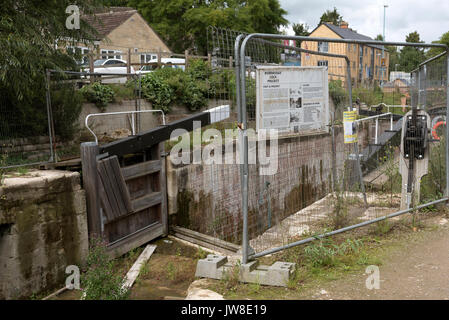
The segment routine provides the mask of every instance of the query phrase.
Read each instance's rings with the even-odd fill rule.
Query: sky
[[[383,32],[384,4],[388,5],[385,11],[385,35],[386,41],[397,41],[404,42],[407,34],[414,31],[418,32],[421,40],[429,43],[440,38],[443,33],[449,31],[449,1],[445,0],[336,0],[332,1],[326,0],[279,0],[282,8],[289,13],[285,16],[290,23],[307,23],[310,27],[310,31],[316,27],[322,14],[327,10],[332,10],[335,6],[338,12],[343,16],[343,20],[349,23],[349,27],[361,34],[374,38]],[[286,30],[287,34],[294,35],[291,25]]]

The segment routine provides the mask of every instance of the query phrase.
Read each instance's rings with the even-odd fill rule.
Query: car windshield
[[[106,60],[96,60],[94,63],[94,65],[99,66],[103,64]]]

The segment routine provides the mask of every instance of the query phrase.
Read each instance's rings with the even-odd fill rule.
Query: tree
[[[128,5],[138,9],[140,13],[152,27],[155,31],[159,33],[171,49],[176,52],[182,52],[187,49],[193,50],[200,54],[206,54],[207,50],[207,27],[212,26],[248,32],[279,33],[279,28],[288,24],[284,16],[287,12],[281,8],[279,0],[217,0],[213,1],[201,0],[169,0],[165,1],[155,0],[129,0]]]
[[[375,40],[380,41],[385,41],[383,39],[383,35],[379,34],[375,37],[374,41]]]
[[[405,46],[400,50],[399,63],[402,71],[409,72],[417,68],[419,64],[425,60],[425,56],[424,52],[422,48],[418,48]],[[406,42],[413,43],[424,43],[420,39],[420,37],[417,31],[409,33],[406,37]]]
[[[56,47],[57,42],[62,39],[72,39],[69,41],[75,43],[84,39],[88,42],[94,39],[96,32],[81,20],[79,29],[67,29],[66,21],[70,14],[66,14],[66,8],[74,2],[70,0],[42,0],[38,1],[30,0],[3,0],[0,15],[0,104],[2,108],[0,119],[0,126],[2,133],[19,135],[44,133],[47,124],[47,117],[45,109],[45,69],[62,70],[76,68],[74,59]],[[96,0],[80,0],[76,2],[81,12],[88,14],[93,12],[101,3]],[[21,125],[21,132],[17,132],[17,125]],[[60,106],[55,105],[55,109]]]
[[[306,24],[301,23],[295,24],[297,23],[293,23],[292,27],[294,32],[296,36],[309,36],[310,34],[309,30],[309,26]]]
[[[331,22],[333,24],[337,26],[340,26],[342,21],[343,21],[343,17],[339,14],[335,6],[334,8],[331,12],[331,10],[326,10],[322,15],[320,18],[320,20],[319,25],[323,23]]]
[[[7,93],[12,97],[23,100],[34,90],[37,81],[44,83],[44,73],[46,68],[61,70],[73,65],[73,61],[65,54],[54,46],[59,39],[69,38],[74,44],[82,39],[93,40],[96,32],[81,20],[79,29],[68,29],[65,22],[69,16],[66,12],[66,8],[72,4],[72,0],[43,0],[39,1],[25,0],[3,0],[2,9],[0,16],[0,62],[0,82],[3,94]],[[92,0],[82,0],[76,2],[81,12],[90,13],[99,6],[99,2]]]
[[[435,47],[431,47],[426,54],[426,58],[430,58],[439,54],[445,51],[444,48]],[[433,41],[431,42],[433,43],[444,44],[449,47],[449,31],[440,36],[439,40]]]

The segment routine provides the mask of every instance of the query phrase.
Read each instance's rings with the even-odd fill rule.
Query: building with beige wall
[[[365,45],[327,42],[303,41],[300,47],[310,50],[345,55],[350,59],[351,80],[353,85],[364,84],[373,84],[388,81],[389,53],[384,49],[384,68],[382,68],[382,46],[374,45]],[[301,65],[306,66],[328,66],[329,80],[341,80],[344,84],[346,81],[346,61],[342,58],[327,57],[303,53],[301,55]],[[345,21],[340,26],[336,26],[330,23],[324,23],[320,25],[311,32],[310,37],[316,37],[342,39],[367,40],[372,40],[370,37],[362,35],[351,29]]]
[[[103,59],[112,58],[128,60],[128,52],[131,51],[131,63],[144,63],[156,58],[159,54],[163,55],[167,55],[172,52],[168,47],[137,11],[131,8],[125,7],[110,7],[102,10],[93,15],[80,17],[98,32],[97,38],[93,45],[87,45],[79,43],[75,45],[66,45],[67,50],[74,50],[82,54],[82,60],[78,62],[88,63],[88,59],[87,54],[93,52],[96,59]]]

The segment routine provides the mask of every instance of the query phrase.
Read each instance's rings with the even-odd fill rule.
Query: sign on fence
[[[344,113],[343,111],[344,132],[344,143],[348,144],[357,142],[357,133],[355,120],[357,119],[357,111],[345,111]]]
[[[284,131],[306,132],[311,131],[319,131],[328,132],[329,115],[328,80],[328,73],[326,67],[307,67],[285,66],[258,66],[256,74],[256,122],[257,130],[262,129],[278,129]]]

